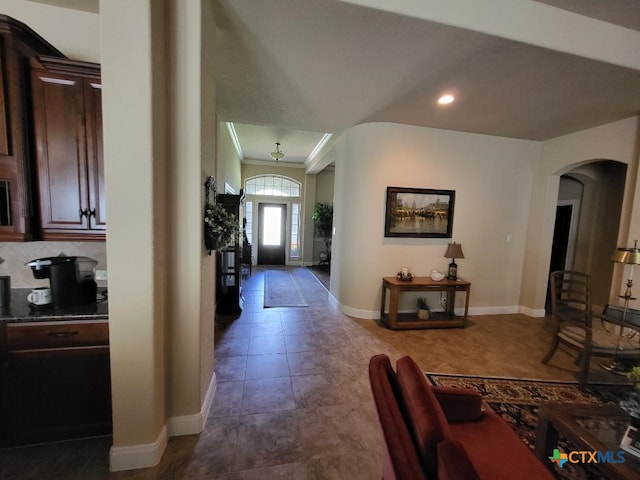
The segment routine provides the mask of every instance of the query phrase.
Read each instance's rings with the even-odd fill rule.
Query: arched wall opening
[[[624,197],[625,181],[627,174],[627,165],[619,161],[598,159],[567,166],[557,173],[560,177],[556,209],[556,220],[554,232],[554,239],[549,270],[557,269],[560,263],[557,257],[557,249],[562,250],[560,238],[566,228],[566,208],[572,209],[566,244],[565,264],[561,267],[592,274],[592,300],[596,309],[601,308],[615,298],[615,292],[612,292],[612,281],[614,266],[610,259],[617,246]]]

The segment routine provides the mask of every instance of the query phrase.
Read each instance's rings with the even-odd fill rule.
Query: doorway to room
[[[591,274],[592,278],[592,304],[599,308],[608,303],[612,285],[613,265],[609,258],[617,246],[625,184],[627,166],[621,162],[610,160],[599,160],[581,164],[561,175],[556,206],[556,214],[549,268],[549,272],[557,270],[574,270]],[[547,286],[546,312],[550,312],[548,284]]]
[[[258,208],[258,238],[257,261],[258,265],[285,265],[286,253],[286,230],[287,208],[287,204],[265,203],[259,203]]]
[[[579,200],[572,200],[570,201],[559,201],[556,210],[556,215],[552,245],[549,273],[560,270],[573,270],[574,248],[577,231],[577,225],[579,217]],[[547,289],[545,308],[547,312],[551,312],[550,285]]]

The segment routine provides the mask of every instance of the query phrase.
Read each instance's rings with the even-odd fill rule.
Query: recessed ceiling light
[[[449,94],[444,94],[446,95],[442,95],[438,100],[438,104],[443,105],[447,105],[452,103],[453,101],[454,103],[455,98],[454,96]]]

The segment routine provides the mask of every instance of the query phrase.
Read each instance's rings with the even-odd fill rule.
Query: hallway
[[[0,476],[3,480],[182,479],[210,480],[293,479],[334,480],[379,478],[381,470],[380,439],[368,383],[367,368],[370,357],[383,351],[394,361],[402,355],[411,354],[425,371],[547,379],[573,380],[576,369],[569,354],[559,352],[546,367],[540,362],[551,341],[543,320],[519,315],[474,316],[465,329],[391,331],[374,321],[350,318],[342,314],[328,299],[328,293],[307,268],[292,269],[310,305],[304,308],[263,309],[264,269],[256,268],[243,287],[246,308],[236,320],[218,318],[215,345],[217,389],[205,430],[202,434],[171,438],[159,465],[151,468],[115,473],[108,472],[109,437],[0,451]]]

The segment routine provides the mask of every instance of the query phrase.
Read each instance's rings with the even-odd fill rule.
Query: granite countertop
[[[83,320],[104,320],[108,319],[108,305],[105,288],[98,288],[98,302],[74,307],[56,308],[50,305],[41,307],[31,307],[27,300],[27,295],[31,292],[30,288],[11,289],[11,301],[9,306],[5,307],[0,307],[0,322],[54,321]]]

